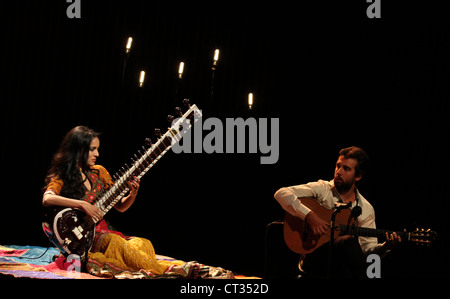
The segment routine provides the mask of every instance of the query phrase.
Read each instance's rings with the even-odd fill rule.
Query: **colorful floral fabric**
[[[80,199],[90,203],[94,203],[97,198],[101,196],[103,189],[108,190],[113,184],[112,178],[109,173],[103,166],[99,165],[95,165],[87,172],[86,177],[90,182],[91,186],[91,190],[88,190],[83,184],[83,188],[85,188],[85,195]],[[46,192],[51,191],[57,195],[60,195],[64,184],[62,180],[58,178],[53,178],[47,187]]]

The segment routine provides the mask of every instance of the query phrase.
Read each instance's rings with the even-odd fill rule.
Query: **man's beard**
[[[336,181],[336,177],[334,183],[337,190],[340,194],[344,193],[348,191],[349,191],[352,186],[354,182],[346,182],[341,179],[341,180]]]

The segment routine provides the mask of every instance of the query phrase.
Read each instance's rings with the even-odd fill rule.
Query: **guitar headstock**
[[[438,234],[430,229],[426,230],[422,228],[422,229],[417,228],[416,230],[409,233],[409,241],[416,243],[417,245],[428,246],[437,239]]]

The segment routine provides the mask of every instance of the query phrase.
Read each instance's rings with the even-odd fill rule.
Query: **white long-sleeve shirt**
[[[300,198],[310,198],[314,199],[322,206],[328,209],[333,209],[338,202],[343,202],[334,184],[334,180],[328,181],[320,180],[318,181],[305,184],[282,188],[277,191],[274,196],[277,201],[278,201],[285,211],[304,220],[306,216],[311,210],[300,202]],[[361,206],[362,211],[361,215],[357,218],[357,225],[361,227],[376,228],[375,219],[375,212],[373,206],[356,190],[356,196],[357,200],[353,202],[351,208],[353,208],[357,205]],[[359,237],[359,242],[363,251],[367,254],[374,253],[384,256],[388,251],[383,248],[378,242],[377,238],[371,237]]]

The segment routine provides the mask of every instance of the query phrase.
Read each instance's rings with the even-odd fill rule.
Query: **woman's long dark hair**
[[[60,195],[76,199],[81,199],[83,195],[83,186],[82,177],[79,168],[80,166],[83,171],[90,169],[87,163],[90,147],[90,142],[101,134],[85,126],[77,126],[68,132],[61,143],[59,148],[53,157],[49,171],[45,180],[47,186],[53,178],[58,178],[62,180],[64,184]]]

